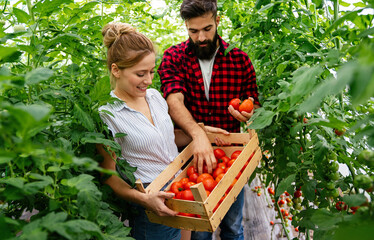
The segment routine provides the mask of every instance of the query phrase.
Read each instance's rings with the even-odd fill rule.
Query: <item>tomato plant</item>
[[[166,8],[154,10],[148,1],[91,1],[29,0],[23,1],[2,1],[0,12],[0,223],[2,238],[9,239],[16,237],[30,239],[126,239],[131,231],[121,223],[127,217],[129,208],[101,181],[116,173],[99,168],[100,158],[96,152],[95,144],[104,144],[120,156],[121,148],[113,139],[124,137],[126,132],[113,137],[98,116],[98,107],[112,100],[109,95],[110,87],[108,74],[105,64],[105,51],[102,45],[101,29],[105,24],[115,20],[130,23],[153,40],[160,50],[156,60],[159,65],[163,49],[186,40],[186,35],[180,32],[184,22],[176,17],[172,21],[164,15],[177,16],[181,0],[166,0]],[[286,189],[292,199],[290,208],[291,222],[302,238],[308,239],[312,230],[314,238],[327,239],[355,238],[355,230],[366,236],[373,236],[373,207],[374,134],[372,130],[374,121],[373,80],[374,70],[373,1],[361,0],[354,3],[341,1],[290,1],[245,0],[241,1],[218,1],[218,8],[221,19],[218,32],[230,45],[227,52],[236,46],[248,53],[256,72],[261,108],[256,110],[247,127],[257,130],[264,155],[261,167],[256,170],[264,185],[274,189],[273,199],[275,206]],[[124,161],[119,163],[119,172],[133,185],[135,169]],[[21,215],[33,210],[33,217],[28,221],[22,220]],[[346,211],[337,211],[336,204],[341,201],[347,205]],[[156,73],[152,87],[160,89],[159,77]],[[197,181],[197,176],[191,173],[189,180]],[[286,219],[280,218],[282,226],[286,226]],[[237,96],[244,100],[250,96]]]

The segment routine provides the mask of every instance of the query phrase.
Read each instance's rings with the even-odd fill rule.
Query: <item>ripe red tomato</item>
[[[226,156],[223,157],[217,160],[219,164],[220,163],[224,163],[227,164],[230,160],[230,158]]]
[[[195,201],[194,200],[194,198],[191,190],[189,189],[187,190],[182,191],[182,196],[181,196],[183,200]]]
[[[197,172],[197,170],[194,166],[190,166],[187,170],[187,175],[189,178],[191,174],[192,176],[192,174]]]
[[[233,159],[229,161],[227,165],[227,168],[231,167],[235,161],[237,159]]]
[[[183,199],[182,196],[182,191],[181,191],[177,193],[176,194],[174,198],[177,199]]]
[[[282,199],[283,200],[280,200],[279,199],[278,204],[280,207],[284,205],[285,203],[286,202]]]
[[[216,159],[220,159],[225,156],[227,155],[225,153],[222,149],[218,148],[214,150],[214,154],[216,158]]]
[[[208,168],[206,164],[204,162],[203,167],[203,173],[208,173]]]
[[[213,173],[213,178],[216,179],[217,178],[219,174],[224,173],[225,173],[225,170],[221,168],[220,169],[219,167],[215,169]]]
[[[269,194],[271,195],[275,195],[275,191],[270,187],[268,189]]]
[[[207,190],[206,189],[207,198],[209,196],[211,192]]]
[[[335,134],[338,136],[340,136],[344,134],[346,130],[344,129],[338,130],[340,129],[334,129]]]
[[[200,175],[197,179],[197,183],[199,183],[203,181],[204,179],[209,178],[213,178],[210,174],[206,173],[204,173]]]
[[[231,156],[231,159],[235,159],[240,155],[242,151],[238,150],[236,151],[234,151]]]
[[[271,223],[269,224],[274,225],[274,222],[272,221],[269,222]]]
[[[231,100],[230,99],[229,105],[234,106],[232,107],[236,110],[239,110],[239,108],[241,101],[239,98],[235,98]]]
[[[227,193],[231,192],[230,191],[236,183],[237,181],[237,179],[234,179],[232,183],[226,192]]]
[[[217,166],[217,168],[220,168],[224,170],[225,168],[226,170],[226,164],[224,163],[219,163]]]
[[[212,178],[207,178],[202,181],[202,182],[204,186],[205,189],[211,192],[212,190],[213,192],[213,190],[217,184],[217,182]]]
[[[248,165],[249,163],[249,162],[246,162],[241,170],[242,173]]]
[[[170,190],[171,191],[176,194],[182,191],[183,189],[183,184],[179,182],[175,182],[171,185]]]
[[[247,99],[246,99],[240,104],[239,108],[239,112],[246,111],[244,112],[250,113],[253,109],[253,102],[251,100]]]
[[[222,179],[225,174],[223,173],[219,174],[215,179],[217,183],[218,182]]]
[[[189,182],[189,178],[182,178],[179,182],[181,183],[183,188],[184,188],[184,185]]]
[[[177,215],[190,217],[194,217],[197,215],[188,213],[183,213],[179,212]]]
[[[198,175],[199,177],[198,173],[194,173],[189,176],[189,181],[191,182],[195,182],[196,184],[197,181]]]
[[[194,182],[189,182],[185,184],[184,185],[184,189],[186,190],[191,189],[189,188],[197,183]]]
[[[294,192],[294,198],[299,198],[303,195],[302,194],[300,190],[298,190]]]
[[[349,205],[345,204],[346,203],[342,201],[338,201],[336,204],[336,208],[338,211],[347,210],[348,206]]]

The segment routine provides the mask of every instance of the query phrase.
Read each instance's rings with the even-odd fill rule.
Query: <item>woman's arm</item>
[[[105,184],[108,184],[118,196],[124,199],[138,204],[154,212],[160,216],[175,216],[177,213],[167,207],[164,203],[165,199],[169,199],[175,196],[174,194],[163,192],[162,191],[155,193],[142,193],[132,188],[124,181],[118,176],[113,175],[105,181]],[[96,147],[100,155],[102,155],[104,159],[100,164],[101,167],[110,170],[115,171],[116,162],[112,159],[116,159],[116,156],[114,152],[111,152],[112,156],[105,150],[102,144],[97,144]]]

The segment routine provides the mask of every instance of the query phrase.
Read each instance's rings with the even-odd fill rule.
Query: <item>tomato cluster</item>
[[[240,112],[244,111],[250,113],[253,109],[253,103],[250,99],[246,99],[243,101],[242,101],[238,98],[233,98],[229,103],[229,105],[233,106],[234,109]]]
[[[218,148],[214,150],[214,154],[218,163],[216,168],[213,169],[213,173],[209,175],[207,167],[204,163],[203,169],[203,173],[199,175],[197,169],[193,166],[188,167],[186,173],[188,175],[177,182],[172,183],[169,191],[175,194],[174,199],[180,199],[185,200],[194,201],[194,198],[190,189],[190,187],[198,183],[202,183],[205,189],[208,197],[210,194],[221,180],[226,173],[230,168],[241,153],[240,150],[233,152],[229,158],[222,149]],[[231,184],[214,209],[213,212],[215,211],[235,184],[248,164],[253,155],[253,153]],[[187,213],[179,213],[178,215],[186,216],[191,217],[199,217],[201,216],[193,214]]]

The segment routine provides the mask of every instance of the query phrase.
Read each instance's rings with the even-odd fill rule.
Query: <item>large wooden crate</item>
[[[167,217],[160,217],[151,211],[147,211],[147,216],[151,222],[157,223],[176,228],[197,231],[207,231],[211,232],[215,231],[240,192],[248,181],[255,168],[257,167],[262,156],[257,135],[254,130],[250,130],[249,133],[231,133],[228,137],[221,134],[208,134],[209,139],[213,144],[215,137],[219,137],[233,144],[233,146],[212,147],[215,148],[220,148],[225,151],[226,155],[230,156],[234,151],[238,150],[242,151],[234,163],[227,172],[208,197],[201,182],[191,187],[191,190],[194,196],[195,201],[190,201],[175,199],[166,200],[166,205],[171,209],[178,212],[197,214],[202,218],[196,218],[183,216]],[[192,158],[192,147],[190,143],[161,174],[145,189],[140,181],[136,183],[139,191],[148,192],[159,192],[167,183],[168,185],[164,190],[167,191],[172,183],[181,179],[187,176],[186,171],[188,167],[193,165]],[[249,160],[249,162],[234,186],[227,195],[214,213],[213,211],[217,204],[228,189],[238,174]],[[184,170],[179,173],[177,177],[173,178],[181,169],[185,166]],[[171,179],[174,180],[169,184]]]

